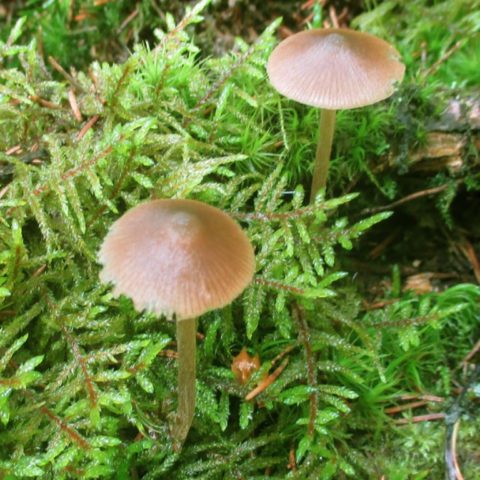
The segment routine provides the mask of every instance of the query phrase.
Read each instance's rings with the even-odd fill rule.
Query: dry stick
[[[42,406],[39,410],[52,420],[59,426],[61,430],[65,431],[71,438],[72,440],[85,450],[89,450],[91,447],[89,443],[75,430],[67,424],[59,417],[56,415],[46,407]]]
[[[191,319],[177,320],[176,325],[176,333],[178,360],[178,407],[172,434],[174,439],[177,443],[182,444],[187,435],[194,417],[195,405],[195,388],[196,366],[196,318]]]
[[[32,101],[46,108],[48,108],[54,110],[60,110],[64,108],[60,105],[54,103],[44,99],[36,95],[32,95],[28,98]]]
[[[322,109],[320,115],[319,139],[317,146],[315,162],[310,195],[310,203],[313,203],[319,190],[326,187],[328,172],[333,140],[336,116],[336,111],[332,110]]]
[[[82,116],[78,106],[77,100],[74,92],[73,89],[69,89],[68,93],[68,97],[71,108],[74,116],[77,121],[80,122],[82,121]]]
[[[0,199],[8,192],[10,185],[11,184],[8,184],[0,190]]]
[[[292,313],[300,328],[300,340],[304,346],[307,367],[308,379],[308,383],[312,388],[316,389],[317,385],[317,380],[315,372],[315,360],[313,357],[312,351],[309,339],[310,339],[310,331],[307,323],[304,317],[304,313],[301,307],[295,302],[292,307]],[[315,422],[317,414],[318,402],[318,393],[315,391],[310,394],[310,413],[308,427],[307,431],[309,436],[313,436],[315,427]]]
[[[136,9],[131,12],[122,23],[118,29],[117,28],[117,33],[119,33],[123,31],[126,27],[139,13],[139,11],[137,7]]]
[[[445,459],[447,470],[447,476],[448,480],[463,480],[463,478],[456,457],[456,440],[458,432],[460,419],[464,409],[462,405],[470,388],[477,383],[480,376],[480,364],[476,366],[476,367],[466,380],[458,396],[453,404],[450,408],[445,417],[445,421],[447,428],[445,447]]]
[[[329,14],[332,24],[334,28],[339,28],[339,23],[338,18],[335,7],[332,4],[329,9]]]
[[[20,145],[15,145],[17,146],[12,147],[5,152],[6,155],[10,155],[23,152],[22,151],[22,149]]]
[[[399,396],[400,401],[401,400],[415,400],[413,399],[425,400],[431,402],[436,402],[441,403],[445,401],[445,398],[434,395],[428,394],[420,394],[422,395],[414,394],[405,394]]]
[[[471,360],[475,354],[479,352],[480,350],[480,340],[478,340],[472,349],[464,358],[461,363],[461,366],[463,366]]]
[[[448,58],[460,48],[464,45],[464,41],[457,41],[443,56],[427,69],[423,72],[422,77],[425,78],[432,74],[433,72],[439,68],[441,64],[445,62]]]
[[[377,207],[369,208],[362,210],[361,215],[368,215],[387,210],[394,208],[403,204],[421,197],[430,195],[435,194],[447,189],[452,184],[448,183],[440,186],[416,192],[408,195],[398,200],[387,205]],[[459,185],[464,180],[460,179],[455,182]]]
[[[443,413],[432,413],[434,414],[430,414],[415,416],[410,419],[408,418],[404,418],[396,420],[395,419],[395,424],[402,425],[410,424],[411,423],[418,423],[428,421],[441,420],[445,419],[446,415]]]
[[[410,402],[403,405],[392,407],[387,408],[383,411],[388,414],[393,414],[401,412],[407,410],[416,408],[427,405],[429,401],[422,400],[420,401]]]
[[[81,140],[92,126],[98,121],[99,117],[99,115],[94,115],[84,126],[77,135],[76,139],[77,141]]]
[[[457,458],[456,449],[456,444],[460,422],[460,417],[455,423],[448,435],[449,439],[447,439],[447,446],[445,454],[445,460],[447,465],[449,480],[465,480],[460,470]]]
[[[474,248],[470,242],[466,238],[460,244],[460,248],[463,253],[471,265],[477,282],[480,283],[480,262],[477,256]]]
[[[278,368],[271,374],[267,377],[254,389],[245,396],[245,400],[249,401],[251,400],[261,393],[276,380],[281,373],[286,367],[288,363],[288,358],[285,358]]]

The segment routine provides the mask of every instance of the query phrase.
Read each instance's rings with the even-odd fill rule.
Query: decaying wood
[[[465,99],[455,98],[448,101],[439,117],[428,121],[426,128],[427,132],[425,140],[422,146],[410,152],[408,159],[410,170],[415,172],[435,173],[446,169],[453,174],[458,173],[465,166],[466,154],[470,148],[480,150],[480,98],[469,97]],[[383,170],[387,168],[393,168],[397,162],[396,153],[390,152],[387,163],[380,165],[376,170]]]
[[[465,134],[440,132],[435,131],[427,133],[425,145],[410,155],[410,165],[412,170],[429,172],[441,170],[447,168],[453,173],[460,171],[464,163],[462,156],[463,149],[465,148],[467,139]]]

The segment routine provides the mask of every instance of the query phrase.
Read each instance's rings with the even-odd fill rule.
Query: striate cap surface
[[[355,108],[375,103],[389,97],[394,91],[394,85],[403,79],[405,67],[401,62],[399,53],[389,44],[376,36],[348,29],[334,28],[330,29],[316,29],[295,34],[282,41],[273,51],[268,61],[267,70],[270,81],[277,91],[289,98],[310,106],[334,110]]]
[[[114,284],[114,296],[124,294],[132,299],[137,310],[145,310],[179,320],[197,317],[209,310],[224,307],[241,293],[250,282],[254,274],[255,262],[253,249],[248,238],[239,225],[228,215],[219,209],[198,201],[178,199],[148,201],[128,211],[112,225],[101,247],[98,258],[103,267],[100,276],[102,282]]]

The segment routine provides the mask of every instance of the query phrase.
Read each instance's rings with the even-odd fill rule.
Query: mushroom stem
[[[320,118],[319,137],[317,147],[310,197],[310,203],[313,203],[317,193],[321,189],[326,187],[328,172],[330,158],[335,126],[336,114],[336,110],[320,109]]]
[[[173,436],[176,442],[183,443],[187,436],[193,419],[195,408],[195,389],[196,367],[196,318],[193,318],[176,321],[176,334],[178,361],[178,406],[175,424],[173,431]]]

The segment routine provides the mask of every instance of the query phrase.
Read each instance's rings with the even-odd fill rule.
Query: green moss
[[[43,12],[32,9],[0,46],[4,68],[0,73],[0,152],[0,198],[0,474],[7,478],[219,478],[368,478],[391,471],[411,453],[387,458],[401,441],[384,411],[401,392],[424,391],[453,398],[452,371],[474,343],[480,293],[475,286],[458,286],[443,293],[416,297],[408,294],[389,307],[366,313],[351,278],[339,270],[337,258],[367,230],[390,215],[386,213],[352,222],[343,207],[360,201],[356,194],[322,198],[307,207],[302,183],[308,183],[315,142],[317,113],[280,98],[265,81],[264,63],[275,41],[276,21],[251,46],[238,39],[233,52],[212,59],[196,46],[188,26],[200,21],[204,0],[177,25],[165,16],[166,31],[156,31],[156,47],[138,43],[123,64],[97,61],[66,78],[45,65],[35,41],[24,41],[38,12],[48,18],[57,7],[65,23],[66,3],[47,3]],[[228,211],[243,225],[257,250],[257,280],[229,307],[201,317],[198,362],[198,406],[193,427],[182,452],[172,450],[168,421],[175,410],[176,371],[171,355],[175,325],[134,310],[130,300],[113,298],[109,288],[99,284],[96,252],[111,223],[127,209],[150,197],[187,197],[203,200]],[[360,111],[340,114],[332,184],[340,190],[361,173],[373,181],[382,193],[393,198],[397,187],[374,172],[373,163],[400,137],[405,143],[418,142],[422,126],[414,112],[430,111],[426,97],[434,83],[414,87],[412,78],[391,101]],[[237,384],[230,369],[231,361],[243,346],[261,355],[262,366],[246,386]],[[416,475],[432,471],[423,452],[438,452],[441,427],[433,433],[436,442],[425,444],[413,460]],[[252,402],[244,398],[267,374],[277,371],[276,380]],[[371,462],[370,451],[384,442],[383,454],[377,463]],[[65,65],[71,64],[75,44],[68,44],[63,53]],[[474,449],[473,427],[466,421],[465,440]],[[73,93],[83,118],[76,119],[71,105]],[[87,52],[78,49],[79,66],[89,59]],[[421,432],[412,432],[412,449],[421,441]],[[87,37],[84,44],[90,47],[99,39]],[[110,17],[114,29],[121,17]]]

